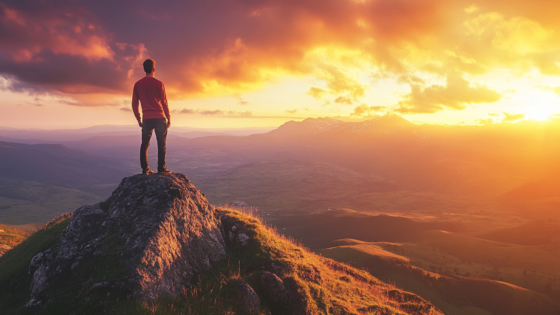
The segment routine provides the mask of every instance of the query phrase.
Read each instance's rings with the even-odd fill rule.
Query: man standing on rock
[[[170,126],[170,115],[167,102],[164,84],[155,78],[154,74],[156,70],[155,65],[155,61],[151,59],[144,60],[143,66],[146,76],[135,83],[133,91],[132,102],[132,106],[134,113],[139,125],[142,129],[142,142],[140,152],[140,163],[144,174],[148,175],[155,173],[149,168],[147,154],[153,129],[156,135],[158,147],[158,173],[170,173],[165,164],[166,154],[166,146],[167,130]],[[141,103],[142,111],[142,118],[139,112],[139,102]]]

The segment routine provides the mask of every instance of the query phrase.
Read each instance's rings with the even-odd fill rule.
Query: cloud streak
[[[240,117],[250,117],[252,116],[252,112],[248,111],[227,111],[218,109],[212,110],[193,109],[189,108],[182,108],[184,109],[172,111],[179,114],[195,115],[212,116],[222,116],[233,117],[231,116]]]

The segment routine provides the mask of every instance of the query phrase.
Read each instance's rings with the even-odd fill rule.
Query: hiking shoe
[[[171,171],[165,167],[162,169],[158,169],[158,173],[163,174],[167,174],[171,173]]]
[[[142,174],[147,175],[153,174],[154,172],[152,169],[148,168],[144,170],[143,170]]]

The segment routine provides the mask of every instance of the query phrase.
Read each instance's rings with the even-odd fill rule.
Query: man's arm
[[[167,98],[166,97],[165,88],[162,82],[162,89],[161,91],[162,93],[161,97],[162,101],[162,105],[164,112],[165,115],[167,119],[167,128],[169,128],[171,123],[170,122],[170,114],[168,106]]]
[[[132,108],[135,116],[137,120],[140,127],[142,127],[143,126],[140,113],[139,110],[139,97],[137,89],[135,84],[133,89],[132,104]]]

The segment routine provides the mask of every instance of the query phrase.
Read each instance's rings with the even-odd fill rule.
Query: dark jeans
[[[165,118],[159,118],[155,119],[143,119],[142,136],[142,142],[140,150],[140,161],[142,169],[145,170],[148,168],[148,159],[147,155],[153,130],[155,129],[156,136],[158,148],[158,171],[164,170],[166,166],[165,164],[166,154],[167,123]]]

